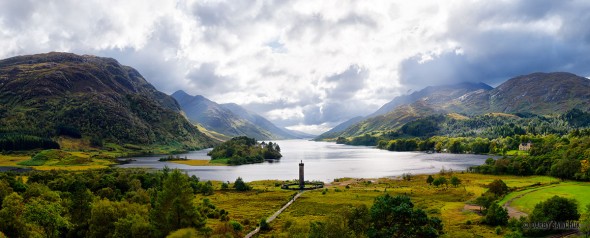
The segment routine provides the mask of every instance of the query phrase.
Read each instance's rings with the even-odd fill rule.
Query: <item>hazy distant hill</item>
[[[157,90],[150,84],[133,68],[121,65],[114,59],[86,55],[82,56],[69,53],[53,53],[21,56],[0,60],[0,128],[3,133],[29,134],[52,137],[64,134],[100,141],[122,143],[182,145],[187,148],[208,147],[215,143],[212,139],[204,135],[181,115],[179,106],[173,98]]]
[[[193,123],[198,123],[207,129],[221,133],[230,136],[247,136],[255,138],[259,140],[280,139],[287,139],[298,138],[282,130],[261,116],[252,112],[248,111],[236,104],[218,104],[200,95],[192,96],[180,90],[171,95],[176,99],[187,116]]]
[[[338,133],[324,133],[317,138],[330,138],[356,136],[369,132],[391,130],[399,127],[408,122],[434,114],[459,113],[466,115],[476,115],[499,112],[504,113],[529,113],[541,115],[550,114],[562,114],[575,108],[585,111],[590,110],[590,80],[570,73],[536,73],[517,77],[510,79],[493,89],[484,83],[476,84],[464,83],[456,85],[429,87],[409,95],[397,97],[364,120],[349,126],[345,129]]]

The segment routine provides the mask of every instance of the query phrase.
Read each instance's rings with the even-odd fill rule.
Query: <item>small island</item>
[[[212,158],[212,162],[219,163],[223,163],[231,165],[236,165],[258,163],[264,162],[266,160],[277,160],[281,158],[280,148],[277,143],[269,142],[268,143],[264,142],[259,143],[256,139],[243,136],[235,137],[217,146],[207,154]]]

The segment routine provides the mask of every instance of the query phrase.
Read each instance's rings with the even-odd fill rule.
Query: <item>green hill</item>
[[[204,135],[181,115],[179,106],[173,98],[157,90],[143,78],[139,72],[130,67],[121,65],[115,59],[53,52],[44,54],[21,56],[0,60],[0,136],[28,135],[44,138],[53,138],[64,136],[89,140],[95,145],[99,146],[103,143],[110,142],[120,144],[155,145],[168,145],[183,149],[209,147],[215,144],[214,140]]]

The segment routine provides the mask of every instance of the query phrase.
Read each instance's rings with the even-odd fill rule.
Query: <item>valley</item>
[[[311,141],[302,139],[312,135],[277,126],[263,116],[234,103],[218,103],[199,95],[193,96],[179,89],[170,96],[157,90],[138,71],[109,58],[53,52],[45,54],[12,57],[0,61],[0,165],[10,171],[0,172],[0,220],[9,226],[0,227],[1,234],[13,237],[40,236],[123,236],[127,237],[224,236],[240,237],[259,227],[258,237],[324,237],[335,234],[351,237],[384,235],[403,218],[393,219],[384,227],[372,211],[393,201],[412,205],[408,213],[424,223],[407,236],[466,237],[475,234],[485,237],[508,237],[536,236],[538,231],[523,229],[524,225],[550,215],[537,211],[539,202],[550,201],[554,195],[576,204],[578,222],[588,222],[588,195],[590,135],[589,80],[569,73],[536,73],[514,77],[495,87],[482,83],[464,83],[442,86],[430,86],[418,91],[397,97],[372,114],[347,120]],[[266,224],[266,219],[293,197],[295,192],[281,189],[281,184],[295,182],[299,162],[305,163],[306,180],[326,182],[325,188],[305,192],[273,221]],[[39,212],[50,208],[60,212],[51,213],[53,223],[44,223]],[[168,206],[182,206],[186,213],[176,214]],[[169,216],[183,217],[180,222],[170,221]],[[508,219],[515,214],[527,215],[520,219]],[[506,185],[498,193],[494,184]],[[170,199],[177,194],[183,199]]]

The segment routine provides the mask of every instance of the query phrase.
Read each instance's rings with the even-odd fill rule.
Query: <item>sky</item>
[[[219,103],[236,103],[264,116],[279,126],[311,133],[318,134],[352,117],[368,115],[395,97],[427,86],[467,82],[483,82],[495,86],[512,77],[535,72],[567,71],[583,76],[590,76],[590,1],[513,0],[509,1],[381,1],[377,0],[339,1],[276,1],[122,0],[1,0],[0,5],[0,58],[54,51],[88,54],[115,58],[121,63],[135,68],[159,90],[169,94],[181,89],[192,95],[202,95]]]

